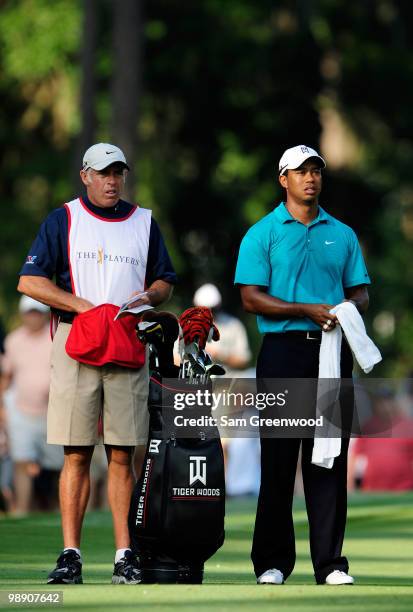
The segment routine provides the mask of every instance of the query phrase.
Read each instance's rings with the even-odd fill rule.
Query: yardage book
[[[124,314],[139,314],[147,310],[154,309],[150,304],[142,304],[137,306],[133,308],[129,308],[130,305],[138,301],[147,295],[147,292],[143,292],[129,298],[125,303],[120,306],[119,310],[114,318],[115,321]]]

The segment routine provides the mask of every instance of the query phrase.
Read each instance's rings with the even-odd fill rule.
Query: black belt
[[[73,321],[76,315],[76,313],[72,312],[60,311],[56,312],[56,313],[59,319],[59,322],[66,323],[73,323]]]
[[[305,340],[321,340],[322,333],[320,329],[320,331],[314,330],[309,331],[299,330],[292,330],[285,332],[273,332],[265,334],[267,336],[274,336],[293,337],[297,337],[301,338]]]

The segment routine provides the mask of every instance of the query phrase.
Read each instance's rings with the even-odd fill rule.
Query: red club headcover
[[[179,322],[182,329],[185,346],[196,341],[201,349],[205,349],[206,344],[211,328],[213,331],[212,339],[215,341],[219,340],[220,336],[218,329],[214,324],[211,310],[206,307],[193,307],[184,311],[180,317]]]

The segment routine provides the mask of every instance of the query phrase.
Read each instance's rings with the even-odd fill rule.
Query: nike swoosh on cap
[[[116,153],[116,151],[106,151],[106,154],[111,154]]]

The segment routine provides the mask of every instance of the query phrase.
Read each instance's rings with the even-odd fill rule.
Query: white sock
[[[64,551],[65,552],[69,550],[73,550],[80,556],[80,560],[82,563],[82,558],[80,549],[78,548],[72,547],[68,547],[63,549]]]
[[[118,563],[125,555],[126,551],[131,550],[129,547],[127,548],[121,548],[116,550],[115,559],[115,563]]]

